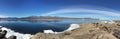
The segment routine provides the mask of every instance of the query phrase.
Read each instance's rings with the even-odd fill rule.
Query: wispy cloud
[[[74,14],[76,18],[77,17],[88,17],[95,18],[106,19],[110,19],[108,20],[112,19],[110,20],[115,19],[120,19],[120,12],[113,10],[108,9],[110,10],[104,10],[94,9],[90,9],[76,8],[67,8],[65,9],[60,9],[46,13],[47,14],[41,14],[44,16],[48,16],[46,15],[50,16],[48,15],[52,16],[60,14],[67,14],[76,13]],[[68,16],[65,15],[67,17],[71,17],[71,15],[66,15]],[[81,13],[81,12],[85,12],[86,13]],[[77,15],[76,16],[76,14],[77,14]],[[74,17],[74,16],[73,15],[73,17]],[[62,16],[63,16],[63,15],[62,15]]]
[[[72,13],[76,12],[88,12],[98,14],[102,14],[110,16],[120,16],[120,12],[107,11],[101,10],[88,9],[74,8],[76,9],[69,8],[71,9],[61,9],[49,12],[45,14],[42,15],[47,15],[60,14],[65,13],[69,13],[74,12]],[[77,13],[79,14],[81,13]]]

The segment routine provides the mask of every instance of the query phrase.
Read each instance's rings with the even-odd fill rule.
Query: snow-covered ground
[[[115,23],[115,22],[111,20],[109,21],[102,21],[102,22],[111,24]]]
[[[67,29],[61,32],[55,32],[51,30],[44,30],[44,34],[45,33],[57,34],[62,33],[73,30],[74,29],[79,28],[81,26],[78,24],[70,24],[70,27]]]
[[[71,24],[70,27],[65,31],[70,31],[74,29],[79,28],[81,26],[78,24]]]
[[[18,37],[16,38],[19,39],[30,39],[31,35],[32,34],[25,34],[19,33],[7,28],[0,26],[1,27],[3,27],[0,29],[5,30],[7,31],[6,38],[8,38],[8,37],[13,35]]]

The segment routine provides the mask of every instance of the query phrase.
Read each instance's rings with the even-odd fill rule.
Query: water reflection
[[[13,20],[15,21],[11,20],[3,20],[5,21],[1,20],[0,23],[0,25],[11,29],[17,32],[24,33],[34,34],[38,32],[43,32],[41,31],[46,30],[51,29],[51,30],[59,32],[62,31],[66,30],[69,26],[70,24],[75,23],[81,24],[84,23],[99,22],[101,20],[51,20],[47,21],[43,20]]]

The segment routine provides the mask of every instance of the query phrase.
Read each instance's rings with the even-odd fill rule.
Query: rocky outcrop
[[[16,39],[16,36],[11,36],[7,38],[5,37],[7,33],[7,31],[5,30],[1,30],[1,27],[0,29],[0,39]]]
[[[116,21],[112,22],[102,22],[94,23],[84,24],[80,24],[80,28],[75,29],[70,31],[59,34],[48,34],[42,33],[38,33],[32,36],[31,39],[120,39],[120,21]]]
[[[15,37],[14,35],[7,38],[8,39],[16,39],[16,35]]]
[[[64,38],[60,38],[64,36],[61,35],[55,34],[46,34],[42,33],[38,33],[31,38],[32,39],[62,39]]]
[[[1,31],[0,34],[0,38],[5,38],[5,36],[7,32],[8,31],[3,30],[5,31]]]
[[[0,39],[6,39],[5,36],[7,32],[8,31],[3,30],[5,31],[0,30]]]

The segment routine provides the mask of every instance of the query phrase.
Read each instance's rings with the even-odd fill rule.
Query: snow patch
[[[70,27],[65,31],[70,31],[80,27],[80,25],[78,24],[71,24]]]
[[[62,33],[73,30],[74,29],[79,28],[81,26],[78,24],[70,24],[70,27],[64,31],[60,32],[55,32],[51,30],[44,30],[44,33],[49,34],[47,33],[54,34],[58,34]]]
[[[44,33],[54,33],[54,31],[50,30],[44,30]]]
[[[7,31],[6,38],[8,38],[8,37],[13,35],[18,37],[16,38],[19,39],[31,39],[29,38],[33,35],[29,34],[25,34],[19,33],[7,28],[0,26],[1,27],[3,27],[0,29],[5,30]],[[44,30],[44,33],[48,34],[46,33],[56,34],[63,33],[67,31],[71,31],[72,30],[80,27],[79,24],[70,24],[70,27],[64,31],[62,32],[55,32],[52,30]]]
[[[6,38],[8,38],[8,37],[13,35],[17,37],[17,39],[31,39],[29,38],[33,35],[29,34],[25,34],[19,33],[7,28],[0,26],[1,27],[3,27],[0,29],[5,30],[7,31]]]
[[[101,22],[112,24],[116,22],[113,21],[103,21]]]

